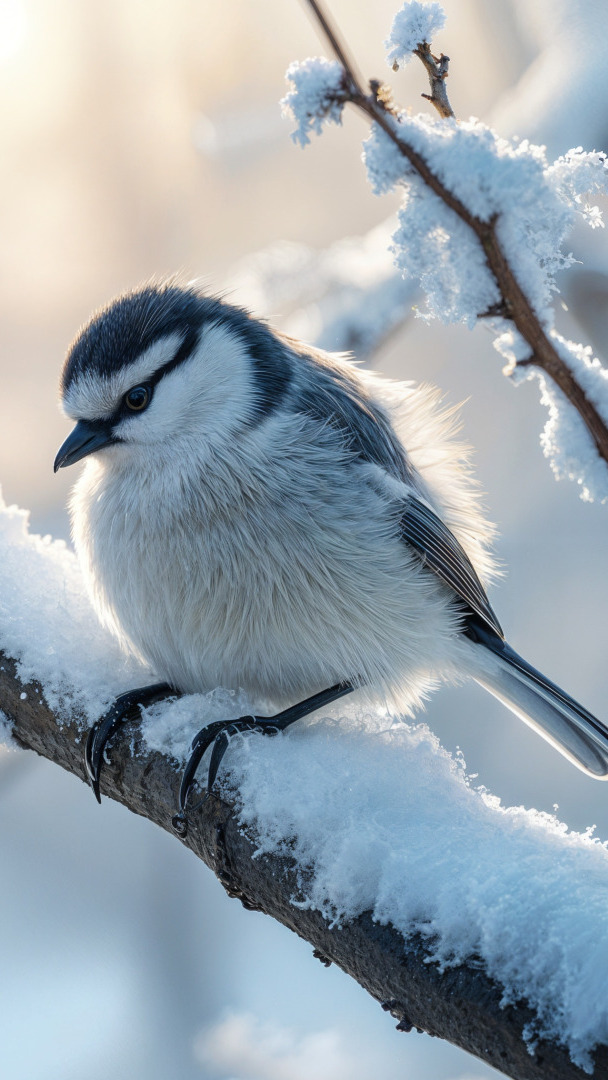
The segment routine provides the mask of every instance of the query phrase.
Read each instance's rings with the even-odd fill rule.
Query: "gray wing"
[[[366,390],[346,366],[315,350],[290,341],[291,349],[297,353],[301,366],[295,369],[295,384],[292,388],[292,405],[299,410],[331,424],[341,434],[345,444],[363,461],[378,465],[389,475],[411,486],[416,486],[418,479],[393,428],[386,412],[367,394]],[[417,553],[425,564],[453,590],[470,612],[478,616],[493,633],[504,639],[504,635],[479,579],[464,549],[437,515],[422,501],[411,495],[405,504],[400,523],[401,536]],[[306,378],[302,377],[307,367],[312,367],[315,371]]]
[[[310,347],[289,341],[298,361],[294,371],[294,380],[291,389],[291,404],[294,409],[331,425],[340,436],[345,446],[362,461],[377,465],[391,476],[410,485],[414,482],[415,473],[393,428],[388,414],[380,404],[373,399],[354,371],[341,361]]]
[[[491,630],[504,640],[504,634],[489,602],[484,589],[464,549],[439,517],[423,502],[413,496],[408,499],[400,520],[401,536],[419,555],[425,565],[438,575]]]

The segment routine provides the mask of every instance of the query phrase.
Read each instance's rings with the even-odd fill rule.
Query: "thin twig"
[[[352,87],[356,92],[361,93],[362,83],[355,70],[354,64],[349,57],[337,31],[333,25],[326,12],[317,0],[306,0],[312,12],[336,57],[343,66]]]
[[[338,59],[345,69],[345,99],[378,124],[425,183],[475,234],[483,249],[487,266],[493,275],[509,318],[531,349],[529,363],[539,368],[552,379],[577,411],[586,425],[599,456],[608,464],[608,428],[594,404],[587,396],[568,366],[558,353],[543,328],[528,298],[519,283],[502,249],[498,235],[499,218],[496,214],[488,221],[484,221],[472,213],[443,183],[432,170],[422,155],[417,152],[398,131],[398,121],[374,93],[366,94],[343,48],[337,53],[333,43],[337,36],[318,0],[306,0],[318,19]]]
[[[449,57],[443,54],[438,58],[432,54],[429,44],[425,42],[420,44],[414,51],[423,64],[428,74],[431,90],[431,94],[424,94],[420,95],[433,104],[442,118],[453,118],[454,114],[448,98],[446,84],[449,66]]]

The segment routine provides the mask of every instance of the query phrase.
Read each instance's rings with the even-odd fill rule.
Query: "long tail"
[[[596,779],[608,779],[608,728],[555,684],[530,665],[505,642],[492,633],[476,634],[479,643],[476,647],[478,665],[473,675],[476,681],[501,701],[579,768]]]

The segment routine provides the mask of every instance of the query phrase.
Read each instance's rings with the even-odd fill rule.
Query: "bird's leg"
[[[192,787],[197,769],[207,749],[213,744],[208,773],[207,792],[211,791],[221,762],[228,746],[230,736],[244,731],[253,730],[272,736],[285,729],[299,719],[351,692],[355,687],[346,681],[333,686],[298,703],[273,716],[245,716],[232,720],[215,722],[208,725],[197,734],[192,742],[191,753],[182,777],[179,796],[179,810],[173,819],[174,828],[183,836],[187,831],[186,807],[189,793]]]
[[[108,711],[93,725],[88,734],[85,750],[85,765],[87,774],[97,801],[101,803],[100,792],[100,777],[103,761],[103,754],[108,741],[122,723],[138,717],[142,708],[169,697],[180,696],[178,691],[166,683],[157,683],[130,691],[118,697]]]

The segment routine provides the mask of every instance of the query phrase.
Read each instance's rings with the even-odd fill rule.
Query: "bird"
[[[456,410],[446,408],[435,388],[392,381],[342,355],[327,353],[283,334],[246,310],[191,284],[169,279],[149,282],[122,295],[94,313],[68,350],[59,382],[62,407],[75,426],[55,457],[54,471],[85,460],[70,498],[72,534],[88,592],[99,617],[130,652],[151,666],[162,681],[125,692],[89,731],[85,756],[88,776],[98,801],[104,750],[110,737],[142,707],[171,695],[197,693],[219,686],[245,690],[250,700],[271,702],[277,712],[209,724],[196,735],[182,778],[175,828],[184,830],[188,799],[202,755],[212,746],[206,789],[211,790],[231,734],[252,729],[273,736],[303,716],[353,691],[410,717],[439,684],[472,677],[590,776],[608,778],[608,728],[514,651],[507,641],[485,591],[496,571],[492,527],[486,520],[466,452],[458,441]]]

